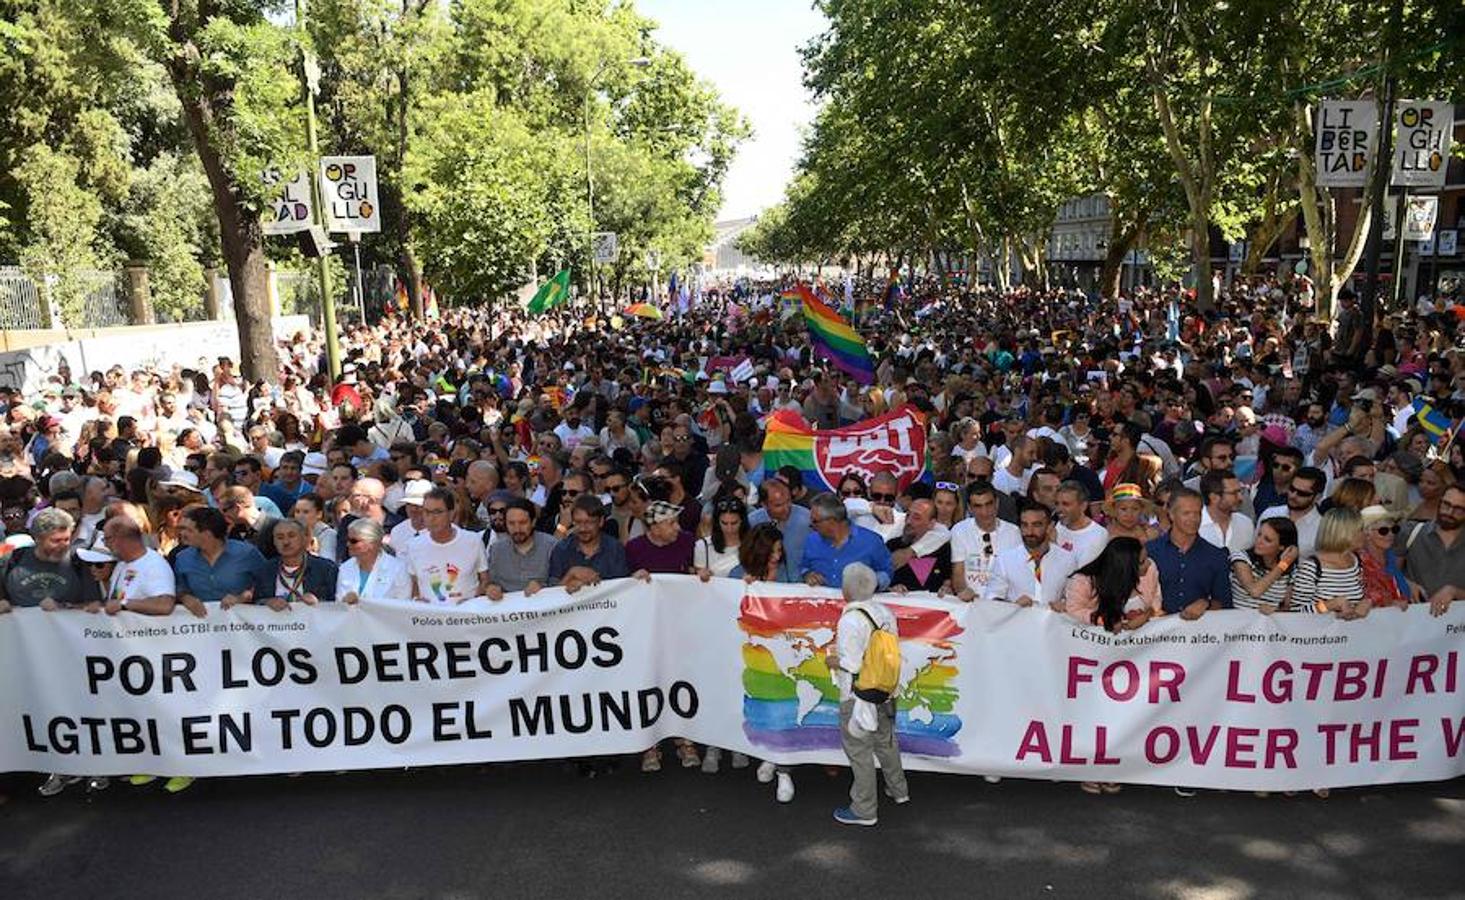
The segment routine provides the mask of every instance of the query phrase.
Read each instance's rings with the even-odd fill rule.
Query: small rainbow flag
[[[788,300],[791,292],[801,303],[804,316],[815,352],[862,384],[874,384],[874,363],[861,336],[836,312],[818,298],[802,283],[783,295]]]

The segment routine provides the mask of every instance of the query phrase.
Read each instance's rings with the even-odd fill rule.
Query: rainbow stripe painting
[[[862,384],[873,384],[875,380],[874,362],[867,349],[863,338],[834,310],[813,294],[806,285],[799,284],[783,294],[784,298],[796,297],[800,302],[814,352]]]
[[[747,637],[743,645],[744,733],[755,746],[782,751],[840,750],[838,693],[825,662],[844,603],[841,599],[805,597],[764,597],[750,594],[743,598],[738,625]],[[886,604],[897,619],[902,651],[901,683],[897,693],[896,733],[903,752],[932,757],[954,757],[961,751],[955,739],[963,724],[956,712],[956,640],[963,628],[944,610]]]

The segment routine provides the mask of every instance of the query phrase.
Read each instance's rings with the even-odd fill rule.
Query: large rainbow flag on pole
[[[839,314],[822,301],[805,284],[799,284],[782,295],[784,299],[798,299],[801,303],[804,317],[809,329],[812,345],[817,355],[821,356],[862,384],[871,384],[875,382],[874,364],[863,339]]]

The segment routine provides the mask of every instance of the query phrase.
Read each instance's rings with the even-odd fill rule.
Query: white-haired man
[[[856,695],[854,685],[864,663],[866,650],[877,630],[898,635],[897,619],[885,605],[871,600],[880,582],[874,570],[859,562],[844,567],[840,586],[847,604],[837,624],[835,646],[828,656],[828,666],[840,692],[840,737],[853,774],[849,805],[835,810],[834,819],[842,824],[875,826],[878,808],[876,759],[884,776],[888,794],[898,806],[909,801],[909,789],[902,765],[894,727],[895,707],[893,696],[876,703]]]

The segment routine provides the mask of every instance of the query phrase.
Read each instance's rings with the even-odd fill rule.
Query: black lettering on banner
[[[401,651],[401,644],[372,644],[372,657],[376,670],[376,680],[383,683],[394,682],[400,682],[404,680],[400,672],[394,671],[402,664],[395,654]]]
[[[433,740],[445,742],[450,741],[487,739],[492,737],[492,730],[485,728],[480,729],[476,721],[475,701],[470,700],[462,702],[441,702],[432,704],[433,718]],[[459,711],[463,717],[462,721],[465,730],[460,733],[457,729]]]
[[[375,719],[369,710],[361,707],[346,707],[342,710],[343,718],[343,742],[345,746],[361,746],[369,743],[374,735],[376,728]]]
[[[437,645],[427,642],[414,641],[407,644],[408,675],[409,681],[416,682],[422,679],[421,671],[425,669],[428,678],[434,681],[439,680],[436,663],[437,657],[439,651]]]
[[[618,695],[609,691],[600,693],[600,714],[603,725],[603,730],[610,731],[609,724],[612,718],[617,722],[622,730],[631,730],[633,725],[630,695],[628,691],[621,691]]]
[[[142,696],[152,691],[157,680],[155,667],[149,658],[139,655],[127,655],[119,665],[106,656],[87,656],[84,661],[89,693],[96,695],[103,683],[115,680],[125,693],[134,696]],[[191,677],[197,662],[189,653],[164,653],[161,658],[161,689],[164,694],[174,693],[176,681],[182,683],[182,690],[191,692],[197,689]]]
[[[336,718],[330,709],[322,707],[317,707],[306,713],[304,719],[304,731],[307,742],[313,747],[318,749],[327,747],[334,743],[337,730]]]
[[[412,728],[411,717],[405,707],[397,704],[392,704],[384,708],[381,714],[379,724],[382,737],[390,744],[396,745],[404,743],[410,736]]]
[[[641,727],[646,728],[654,724],[659,718],[664,706],[664,698],[662,692],[659,688],[648,688],[637,692],[637,700]],[[650,704],[651,699],[655,701],[654,710]]]
[[[231,689],[248,687],[248,682],[234,677],[233,672],[231,649],[226,648],[221,650],[221,684],[224,689]]]
[[[357,684],[365,680],[370,668],[368,660],[364,652],[354,647],[345,647],[339,646],[334,649],[338,680],[343,685]]]
[[[278,709],[271,712],[271,717],[280,723],[281,732],[280,741],[282,750],[293,750],[293,736],[292,721],[300,716],[300,709]]]
[[[550,735],[554,734],[553,708],[549,696],[540,696],[535,698],[532,712],[523,698],[511,698],[509,702],[512,732],[515,737],[525,736]]]
[[[216,718],[207,715],[183,717],[180,724],[185,755],[208,755],[229,753],[231,740],[238,751],[248,753],[252,748],[252,714],[246,711],[237,714],[221,713],[217,715],[217,727],[211,730],[209,726]],[[218,739],[216,747],[212,740],[216,734]]]
[[[532,635],[535,642],[532,646],[526,643],[529,636],[522,633],[516,635],[516,639],[521,673],[526,673],[530,671],[530,658],[537,658],[539,666],[538,671],[543,673],[548,671],[548,658],[547,637],[544,632],[537,632]]]
[[[568,670],[577,670],[584,665],[588,652],[588,648],[584,636],[574,630],[569,630],[558,633],[555,642],[555,657],[556,663],[560,668]],[[573,656],[569,653],[573,649]]]
[[[470,642],[462,641],[449,641],[444,644],[444,649],[447,659],[447,678],[452,679],[474,678],[475,673],[471,666],[472,651]]]
[[[315,684],[318,680],[318,671],[309,650],[304,648],[293,648],[286,653],[292,669],[290,677],[293,683],[304,685]]]
[[[27,750],[31,752],[64,755],[76,755],[86,752],[94,755],[104,752],[110,752],[119,755],[158,754],[160,750],[157,721],[153,719],[139,720],[128,718],[101,719],[97,718],[83,718],[78,721],[64,716],[52,717],[39,732],[30,714],[23,714],[22,721]],[[85,742],[81,733],[82,728],[86,731]],[[104,751],[104,737],[108,745]]]
[[[489,637],[479,644],[478,654],[480,667],[486,672],[493,675],[501,675],[510,672],[513,667],[513,663],[507,660],[500,663],[494,663],[489,654],[490,649],[495,649],[507,654],[511,649],[507,641],[498,637]]]
[[[592,645],[601,652],[592,658],[593,663],[602,668],[611,668],[620,664],[623,659],[623,651],[616,641],[619,636],[618,630],[612,627],[606,626],[595,629],[592,633],[591,640]]]
[[[677,681],[672,684],[668,694],[669,704],[673,712],[685,719],[693,718],[696,714],[699,706],[699,701],[695,689],[690,683],[683,681]]]
[[[594,724],[594,711],[591,694],[582,694],[578,695],[579,704],[572,701],[570,694],[560,694],[559,699],[559,706],[561,723],[565,731],[571,734],[583,734],[589,732]],[[574,721],[575,705],[582,706],[583,720],[579,722]]]

